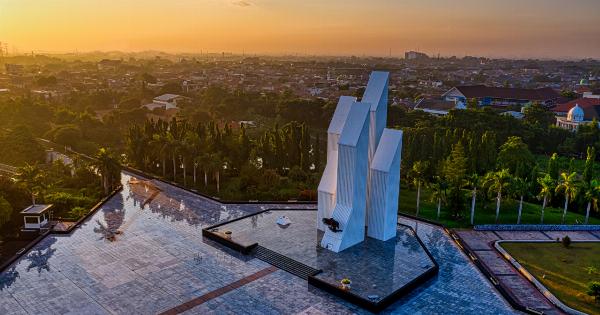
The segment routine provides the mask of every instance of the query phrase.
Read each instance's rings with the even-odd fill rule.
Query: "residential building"
[[[560,98],[559,94],[551,88],[526,89],[522,88],[490,87],[483,85],[473,85],[469,86],[456,86],[443,94],[442,98],[447,101],[463,102],[465,103],[469,100],[476,99],[480,106],[506,106],[521,105],[537,102],[547,107],[555,105]]]
[[[447,114],[452,109],[467,109],[463,101],[442,100],[438,99],[422,99],[417,102],[414,108],[415,110],[419,110],[438,116],[442,116]]]
[[[162,108],[166,110],[173,109],[177,109],[177,102],[186,99],[186,97],[180,95],[174,94],[164,94],[159,96],[158,96],[153,99],[152,103],[146,104],[142,106],[148,108],[149,110],[153,110],[157,108]]]

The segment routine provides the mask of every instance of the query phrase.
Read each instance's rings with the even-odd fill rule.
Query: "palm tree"
[[[541,225],[544,221],[544,211],[548,201],[550,200],[552,193],[555,188],[555,182],[553,178],[552,178],[550,174],[545,174],[544,176],[537,179],[538,184],[542,187],[538,195],[538,198],[543,198],[543,202],[541,212]]]
[[[589,216],[592,206],[594,210],[598,211],[598,201],[600,198],[600,181],[594,179],[587,183],[588,184],[583,185],[582,189],[584,194],[584,200],[587,201],[585,224],[588,224],[589,220]]]
[[[211,155],[206,153],[200,156],[199,159],[198,163],[199,163],[204,174],[204,187],[208,186],[208,174],[211,170],[212,168]]]
[[[200,140],[198,134],[190,130],[188,130],[185,134],[184,138],[182,142],[181,150],[182,154],[182,161],[184,182],[184,186],[187,186],[187,177],[186,173],[187,167],[187,163],[191,156],[192,157],[197,156],[198,151],[198,147]],[[196,162],[194,159],[194,183],[196,183]]]
[[[439,176],[435,176],[433,183],[431,184],[431,188],[433,189],[431,197],[432,201],[437,201],[437,219],[438,221],[440,217],[441,207],[442,201],[445,201],[446,197],[446,190],[448,186],[447,183],[442,180]]]
[[[108,149],[104,148],[100,148],[94,157],[95,160],[92,162],[92,166],[96,168],[101,175],[102,185],[104,189],[105,194],[108,194],[113,187],[114,183],[117,179],[116,176],[120,171],[120,167],[119,162],[115,159],[113,155]]]
[[[480,183],[480,178],[478,174],[474,174],[467,178],[467,180],[468,186],[472,188],[472,200],[471,205],[470,220],[470,224],[474,226],[474,217],[476,202],[477,193],[477,189]]]
[[[176,180],[177,166],[176,159],[178,154],[180,150],[180,143],[176,137],[174,136],[172,132],[167,132],[166,137],[167,145],[168,149],[171,153],[173,170],[173,178],[174,182]]]
[[[511,190],[515,197],[520,197],[519,202],[518,213],[517,224],[521,223],[522,210],[523,206],[523,200],[525,195],[529,193],[530,183],[526,180],[528,179],[523,179],[519,177],[514,177],[511,183]]]
[[[489,191],[497,193],[496,202],[496,215],[495,222],[497,223],[499,219],[499,214],[502,196],[502,193],[508,189],[510,183],[511,177],[508,169],[504,169],[494,172],[490,172],[486,174],[484,181],[485,185],[488,186]]]
[[[193,180],[194,186],[196,186],[197,180],[197,170],[199,163],[200,165],[201,160],[201,156],[196,156],[195,158],[194,156],[192,163],[193,161]]]
[[[577,173],[575,172],[570,173],[562,172],[560,176],[560,179],[556,188],[557,194],[562,192],[565,196],[565,200],[563,213],[561,221],[561,224],[564,224],[569,203],[569,199],[574,199],[577,195],[578,192]]]
[[[155,134],[152,136],[151,145],[156,148],[155,149],[155,150],[162,160],[161,165],[162,163],[162,175],[164,179],[166,176],[166,161],[169,150],[169,142],[168,142],[166,137],[160,134]]]
[[[428,167],[428,163],[424,161],[418,161],[414,162],[411,170],[410,175],[413,179],[413,183],[417,188],[416,212],[416,216],[418,217],[420,208],[420,197],[421,189],[422,185],[426,182],[425,173]]]
[[[43,186],[43,174],[36,164],[33,165],[27,164],[23,167],[19,168],[17,172],[16,181],[31,195],[32,205],[35,205],[36,200],[35,197],[39,192]]]
[[[217,193],[221,192],[220,191],[220,176],[221,172],[223,169],[223,164],[224,162],[220,155],[221,154],[211,154],[210,157],[209,168],[213,171],[214,177],[216,181],[216,185]]]

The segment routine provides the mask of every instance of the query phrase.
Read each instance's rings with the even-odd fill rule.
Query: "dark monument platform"
[[[305,279],[308,283],[375,312],[380,311],[437,274],[438,265],[411,227],[399,224],[396,238],[383,242],[366,236],[365,241],[338,253],[322,248],[319,244],[324,233],[316,229],[316,210],[266,210],[261,212],[203,229],[203,236],[218,242],[242,253],[252,255],[273,265]],[[280,226],[276,222],[280,216],[287,216],[293,222],[287,226]],[[342,288],[340,281],[346,277],[352,281],[349,289]]]

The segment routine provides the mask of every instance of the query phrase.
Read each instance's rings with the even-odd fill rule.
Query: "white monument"
[[[368,200],[369,208],[367,214],[367,236],[384,241],[396,237],[398,209],[398,201],[400,182],[400,168],[402,141],[402,131],[385,128],[369,169],[369,191]]]
[[[389,73],[372,72],[361,102],[356,102],[354,98],[344,96],[340,98],[328,130],[327,164],[318,189],[318,217],[317,227],[325,232],[321,242],[322,247],[338,252],[363,241],[365,236],[365,228],[368,224],[370,237],[385,240],[395,236],[397,220],[397,209],[400,171],[401,131],[386,130],[388,90]]]
[[[336,202],[337,177],[338,165],[338,142],[346,121],[352,103],[356,101],[356,97],[342,96],[339,100],[328,129],[327,146],[327,163],[322,177],[318,187],[318,200],[317,229],[325,231],[326,227],[321,220],[324,218],[331,218]]]

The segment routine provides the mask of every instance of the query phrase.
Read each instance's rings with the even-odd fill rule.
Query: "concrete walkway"
[[[573,240],[593,240],[600,239],[600,231],[488,231],[460,230],[455,230],[466,246],[486,267],[492,274],[500,284],[504,288],[521,304],[532,309],[548,314],[564,314],[546,298],[504,258],[494,249],[494,242],[500,240],[555,240],[563,237],[567,235]]]

